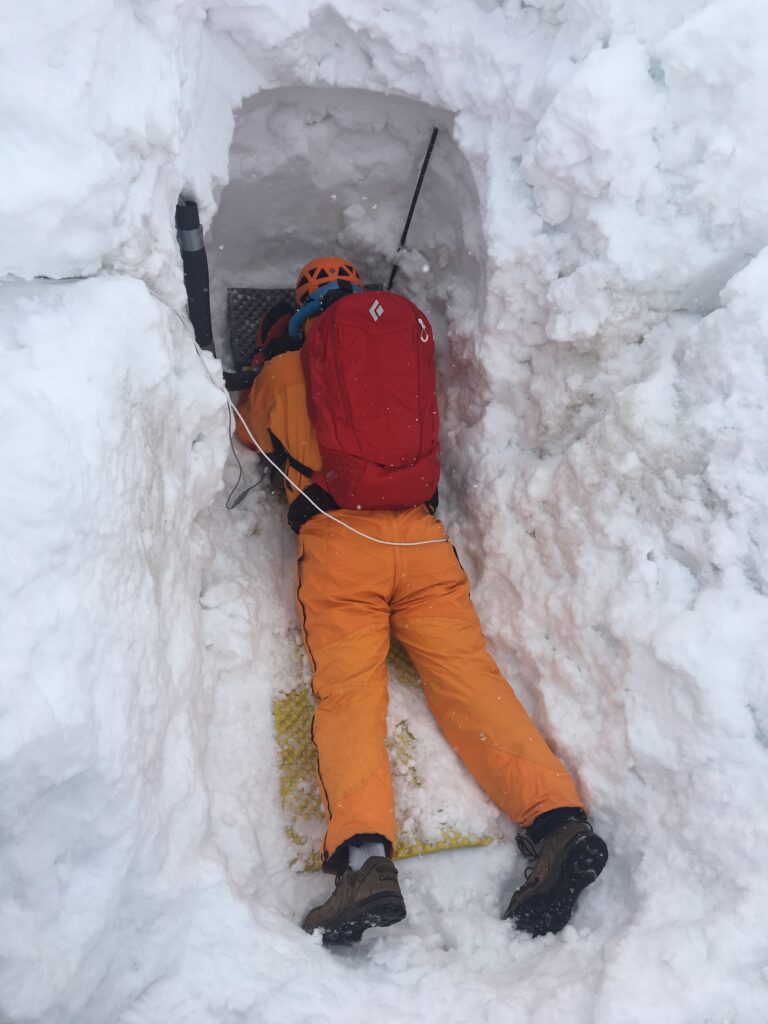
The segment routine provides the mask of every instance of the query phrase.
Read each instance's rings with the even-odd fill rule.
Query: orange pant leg
[[[406,647],[422,680],[427,700],[438,724],[471,773],[494,802],[523,828],[530,825],[539,814],[557,807],[583,807],[583,802],[569,773],[547,745],[488,652],[482,630],[469,593],[469,584],[450,543],[398,550],[398,576],[392,608],[392,632]],[[442,525],[420,510],[415,510],[403,539],[411,539],[411,535],[444,535]]]
[[[396,834],[394,798],[386,745],[388,682],[386,659],[390,643],[390,600],[394,579],[393,549],[380,548],[317,516],[303,527],[299,538],[298,583],[297,596],[306,645],[313,663],[313,692],[317,700],[311,733],[317,750],[319,783],[329,821],[322,855],[325,863],[344,841],[357,834],[381,835],[394,845]],[[371,531],[375,532],[375,516],[347,512],[336,514],[365,527],[368,518]]]

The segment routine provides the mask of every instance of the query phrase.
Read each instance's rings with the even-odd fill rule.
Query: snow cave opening
[[[206,236],[211,279],[212,316],[218,350],[226,365],[231,358],[226,333],[226,299],[228,287],[291,287],[299,266],[316,255],[335,253],[353,259],[367,283],[387,283],[432,128],[437,126],[439,133],[409,231],[406,248],[400,255],[396,288],[424,308],[433,323],[438,343],[439,372],[445,381],[446,363],[462,362],[462,348],[479,321],[484,291],[484,247],[478,196],[470,165],[452,136],[453,114],[409,98],[346,88],[290,86],[261,92],[246,100],[236,113],[227,184],[217,194],[218,208]]]

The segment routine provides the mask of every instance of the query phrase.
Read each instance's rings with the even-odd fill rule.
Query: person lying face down
[[[488,651],[463,568],[437,515],[439,455],[433,336],[427,317],[407,299],[394,293],[365,291],[358,269],[347,259],[330,255],[309,261],[297,274],[295,310],[270,311],[262,370],[241,405],[237,435],[247,446],[255,442],[284,473],[289,522],[299,539],[297,601],[303,636],[313,667],[312,689],[317,702],[312,725],[321,795],[328,820],[322,851],[323,870],[335,876],[336,885],[328,900],[305,915],[305,931],[322,930],[327,945],[357,942],[367,928],[393,925],[407,914],[392,858],[397,838],[394,796],[386,747],[387,655],[392,637],[404,645],[422,681],[428,705],[445,736],[484,791],[520,828],[518,847],[533,864],[502,915],[531,936],[560,931],[570,919],[580,893],[599,876],[608,858],[606,843],[593,830],[573,778],[545,742]]]

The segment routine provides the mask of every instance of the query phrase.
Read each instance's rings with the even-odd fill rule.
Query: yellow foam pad
[[[314,700],[307,680],[303,679],[294,689],[277,693],[273,698],[272,706],[279,761],[280,797],[286,820],[286,834],[297,851],[290,864],[301,870],[318,870],[321,864],[320,847],[325,826],[324,815],[316,780],[316,752],[311,740],[311,723],[314,710]],[[487,845],[494,841],[494,835],[465,832],[450,824],[423,820],[423,816],[409,811],[409,792],[415,796],[422,786],[418,769],[417,742],[407,720],[402,720],[392,726],[387,744],[398,801],[399,816],[403,822],[395,849],[395,858],[405,858],[444,850]],[[420,686],[419,678],[403,647],[394,643],[388,659],[391,679],[397,684],[413,688]]]

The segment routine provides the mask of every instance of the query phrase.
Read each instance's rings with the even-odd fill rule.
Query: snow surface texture
[[[6,11],[0,224],[2,546],[2,845],[0,1019],[48,1024],[429,1021],[763,1024],[768,1017],[767,824],[761,800],[768,759],[766,536],[768,142],[762,113],[768,88],[768,13],[755,0],[673,0],[663,5],[614,0],[456,3],[352,0],[240,3],[49,1]],[[228,456],[225,407],[190,342],[172,215],[181,188],[199,197],[208,231],[218,317],[225,283],[281,284],[318,249],[342,248],[373,276],[386,274],[431,123],[443,128],[399,282],[445,332],[439,354],[446,457],[444,515],[473,581],[476,601],[498,661],[579,778],[613,858],[564,934],[531,941],[497,919],[523,867],[509,844],[409,861],[402,870],[408,921],[335,956],[297,926],[329,881],[288,871],[269,712],[271,690],[296,672],[291,535],[269,493],[255,491],[233,516],[222,503],[238,472]]]

